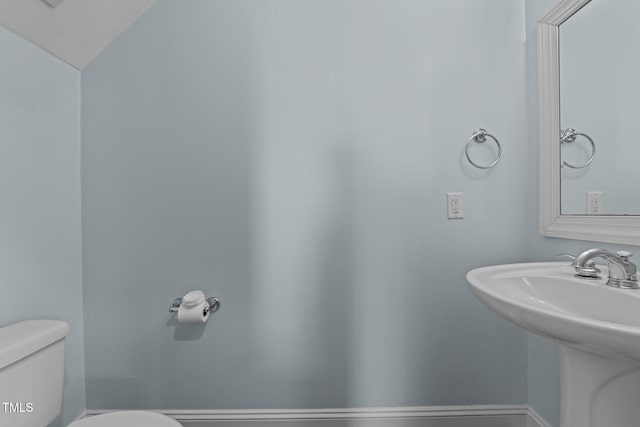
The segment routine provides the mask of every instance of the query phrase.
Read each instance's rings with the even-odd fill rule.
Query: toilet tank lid
[[[67,322],[56,320],[28,320],[13,324],[0,328],[0,370],[66,337],[69,332],[69,326]]]

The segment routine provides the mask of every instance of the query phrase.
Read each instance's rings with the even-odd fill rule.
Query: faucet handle
[[[618,256],[624,260],[627,261],[629,261],[629,258],[633,256],[634,255],[630,252],[628,251],[624,251],[620,250],[622,251],[617,251],[616,254]]]

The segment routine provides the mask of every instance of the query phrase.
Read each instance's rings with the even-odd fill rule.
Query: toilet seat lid
[[[91,417],[71,423],[68,427],[183,427],[178,422],[166,416],[157,413],[146,411],[119,411]]]

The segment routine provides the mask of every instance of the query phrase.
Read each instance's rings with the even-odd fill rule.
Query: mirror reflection
[[[640,16],[640,3],[636,0],[593,0],[560,26],[560,68],[561,178],[561,215],[640,215],[640,197],[636,197],[635,177],[640,151],[638,123],[640,118],[640,86],[637,81],[640,71],[640,27],[636,24]]]

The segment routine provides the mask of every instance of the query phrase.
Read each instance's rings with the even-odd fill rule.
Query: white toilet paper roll
[[[189,292],[182,297],[182,305],[188,308],[194,307],[204,302],[205,300],[205,295],[203,291],[199,290],[195,290]]]
[[[209,311],[207,309],[205,314],[205,308],[209,305],[206,301],[192,307],[186,307],[183,305],[179,306],[177,318],[179,323],[203,323],[207,321],[209,316]]]

